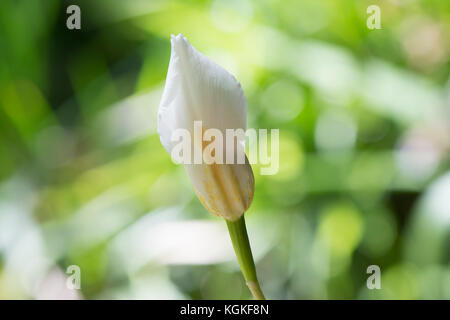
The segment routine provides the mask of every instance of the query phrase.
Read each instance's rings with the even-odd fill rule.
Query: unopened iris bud
[[[245,130],[247,109],[245,95],[240,85],[234,77],[221,67],[199,52],[181,35],[171,37],[172,52],[166,81],[158,116],[158,130],[163,146],[171,155],[177,141],[173,139],[174,130],[185,129],[193,138],[197,135],[195,123],[201,123],[201,142],[197,141],[199,137],[190,139],[193,144],[191,156],[184,165],[198,197],[207,210],[216,215],[231,221],[239,219],[251,204],[254,192],[254,176],[250,165],[246,157],[244,163],[226,163],[225,159],[219,162],[211,163],[204,158],[199,165],[193,159],[196,152],[200,149],[200,156],[203,157],[204,151],[208,144],[204,140],[203,134],[208,127],[219,131],[222,137],[226,137],[226,130]],[[239,152],[243,143],[242,138],[228,145],[222,140],[223,152],[223,159],[229,151]]]

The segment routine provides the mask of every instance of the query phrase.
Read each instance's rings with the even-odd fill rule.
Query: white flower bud
[[[244,93],[240,85],[234,77],[221,67],[194,49],[183,36],[180,34],[171,38],[172,50],[167,77],[158,115],[158,131],[164,148],[171,154],[175,144],[172,138],[173,132],[178,129],[186,130],[194,136],[194,121],[202,121],[202,128],[213,128],[219,130],[226,138],[226,129],[246,129],[246,101]],[[184,164],[195,191],[198,197],[207,210],[216,215],[231,221],[237,220],[250,206],[254,192],[254,179],[252,169],[246,157],[244,163],[205,164]],[[237,145],[242,145],[244,141],[238,139]],[[202,151],[205,146],[203,140],[200,144]],[[226,154],[229,150],[224,149]]]

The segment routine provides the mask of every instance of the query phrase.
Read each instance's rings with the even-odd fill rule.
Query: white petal
[[[192,47],[184,36],[180,35],[171,37],[172,50],[166,82],[158,114],[158,131],[160,135],[162,144],[170,154],[173,146],[171,140],[172,132],[178,128],[183,128],[193,132],[193,121],[202,120],[204,129],[213,128],[220,129],[224,134],[226,129],[246,129],[246,99],[240,84],[234,77],[221,67]]]

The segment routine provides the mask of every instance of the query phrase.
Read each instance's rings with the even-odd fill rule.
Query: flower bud
[[[172,134],[178,129],[182,129],[195,137],[195,121],[201,121],[203,128],[210,128],[217,129],[225,138],[227,129],[246,131],[246,100],[242,88],[235,78],[221,67],[203,55],[190,45],[188,41],[181,35],[171,37],[172,49],[168,72],[164,90],[158,113],[158,132],[164,147],[171,155],[176,143]],[[198,197],[207,210],[216,215],[231,221],[238,220],[250,206],[254,192],[254,176],[246,155],[245,162],[231,162],[226,161],[209,163],[183,163]],[[200,146],[195,147],[195,138],[189,140],[194,142],[193,153],[199,148],[202,155],[205,148],[202,131]],[[242,149],[242,137],[232,142],[232,147],[238,146]],[[223,150],[226,155],[230,147],[227,143]]]

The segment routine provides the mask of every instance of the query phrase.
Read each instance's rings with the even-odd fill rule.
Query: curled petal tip
[[[184,40],[187,41],[187,39],[182,35],[184,34],[180,33],[177,35],[171,34],[171,40],[174,41]]]
[[[171,35],[171,42],[172,50],[177,53],[181,52],[185,48],[190,45],[187,39],[181,33],[177,35]]]

